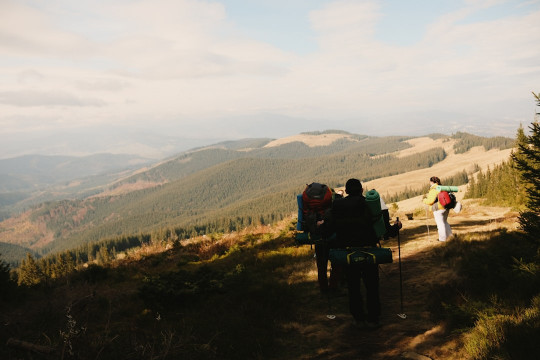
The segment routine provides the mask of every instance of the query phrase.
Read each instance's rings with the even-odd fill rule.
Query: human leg
[[[366,289],[367,312],[367,316],[366,320],[371,323],[378,323],[381,310],[380,304],[379,285],[379,272],[377,263],[375,264],[366,266],[363,270],[363,278]]]
[[[346,273],[348,287],[349,305],[350,312],[353,317],[357,323],[365,321],[366,317],[363,308],[363,302],[361,288],[361,282],[362,278],[361,269],[358,267],[352,266],[348,266],[347,269],[347,275]]]
[[[344,270],[342,265],[332,264],[330,272],[329,283],[329,289],[332,291],[336,291],[340,288],[340,284],[343,277]]]
[[[316,263],[317,267],[318,277],[318,282],[321,293],[326,293],[328,290],[328,276],[327,271],[329,255],[329,249],[327,244],[321,243],[319,244],[315,244]]]
[[[447,210],[443,209],[444,210],[437,210],[433,212],[435,221],[437,226],[439,241],[446,241],[447,239],[451,233],[449,234],[448,233],[447,225],[449,226],[446,220],[446,219],[448,215]]]
[[[452,231],[447,219],[448,219],[449,211],[450,210],[445,210],[443,216],[443,218],[445,226],[445,231],[447,239],[452,235]]]

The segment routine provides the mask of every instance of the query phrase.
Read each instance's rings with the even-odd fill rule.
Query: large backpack
[[[327,185],[314,182],[306,186],[306,187],[302,194],[302,215],[303,220],[302,227],[304,231],[309,233],[311,237],[317,236],[321,236],[321,229],[317,225],[317,221],[324,219],[325,212],[331,208],[332,204],[332,191]]]
[[[439,203],[446,209],[453,209],[456,205],[457,201],[455,196],[452,192],[444,191],[440,191],[437,198]]]

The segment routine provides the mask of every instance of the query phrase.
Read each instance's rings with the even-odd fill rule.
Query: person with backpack
[[[448,222],[449,209],[444,206],[439,200],[439,196],[440,190],[438,190],[438,186],[440,186],[441,182],[439,178],[435,176],[433,176],[429,179],[430,183],[430,187],[429,191],[423,199],[423,203],[429,206],[431,211],[433,212],[435,221],[437,226],[438,234],[438,241],[443,242],[448,240],[452,235],[452,230]]]
[[[340,196],[334,194],[331,188],[324,184],[314,182],[307,185],[302,194],[302,203],[303,221],[302,228],[308,233],[311,240],[315,246],[315,254],[319,288],[322,295],[335,295],[339,293],[339,283],[341,276],[341,269],[336,266],[332,266],[329,279],[328,274],[328,268],[330,245],[332,238],[332,233],[325,221],[328,217],[332,204],[333,198]]]
[[[372,217],[364,197],[362,185],[358,179],[351,178],[346,182],[345,191],[348,196],[338,199],[333,202],[330,219],[332,227],[336,234],[336,239],[332,246],[336,248],[359,247],[372,247],[377,246],[379,240],[372,225]],[[381,311],[379,291],[379,271],[377,264],[366,264],[361,266],[347,266],[345,271],[347,281],[349,301],[349,309],[357,327],[362,328],[375,328],[379,326],[379,319]],[[364,310],[361,286],[363,280],[366,290],[367,314]]]

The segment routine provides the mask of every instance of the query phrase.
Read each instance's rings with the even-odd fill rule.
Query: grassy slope
[[[381,266],[382,328],[372,332],[360,332],[351,325],[346,296],[328,300],[318,294],[313,250],[309,246],[295,247],[293,238],[294,223],[289,220],[276,227],[260,227],[208,241],[203,238],[185,242],[181,248],[162,245],[150,246],[133,253],[110,269],[94,268],[71,279],[69,285],[60,283],[51,288],[29,292],[28,300],[10,304],[9,311],[3,311],[0,341],[5,344],[8,337],[50,346],[58,357],[68,358],[69,345],[75,356],[82,359],[149,359],[153,358],[228,359],[258,358],[263,359],[349,359],[353,358],[394,359],[408,351],[426,355],[437,359],[464,359],[463,338],[457,333],[450,332],[435,308],[438,289],[445,289],[446,302],[459,297],[459,289],[454,289],[459,277],[455,267],[461,257],[454,253],[448,258],[453,248],[460,250],[460,244],[489,244],[503,232],[515,230],[517,214],[505,208],[484,207],[471,200],[466,200],[461,214],[452,213],[449,220],[460,240],[443,244],[436,241],[433,218],[418,217],[405,221],[400,237],[403,283],[403,311],[408,317],[403,320],[395,315],[401,312],[397,239],[385,243],[394,251],[394,263]],[[24,353],[5,347],[0,354],[2,358],[14,359]],[[330,313],[337,316],[333,321],[325,316]],[[395,216],[405,217],[398,211]]]
[[[489,167],[493,168],[493,166],[509,159],[511,149],[501,150],[497,149],[486,151],[481,147],[474,148],[463,154],[455,154],[453,148],[455,140],[447,141],[443,139],[434,140],[430,138],[419,138],[408,141],[413,147],[399,152],[400,157],[408,156],[437,147],[443,147],[448,155],[447,158],[429,168],[421,169],[393,176],[391,176],[367,182],[364,187],[379,189],[382,194],[392,194],[402,192],[406,187],[415,188],[415,183],[418,189],[428,183],[431,176],[437,176],[443,179],[464,171],[471,172],[477,164],[484,171]],[[418,203],[416,198],[410,203],[401,204],[410,210],[415,207],[414,203]]]

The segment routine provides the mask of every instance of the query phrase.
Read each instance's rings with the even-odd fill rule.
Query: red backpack
[[[316,235],[320,234],[320,230],[317,226],[317,221],[322,220],[326,211],[332,207],[332,190],[326,185],[318,183],[312,183],[307,186],[302,194],[303,210],[303,229],[311,234]]]
[[[455,207],[457,201],[454,194],[450,192],[444,191],[440,191],[438,194],[438,202],[446,209],[451,209]]]

